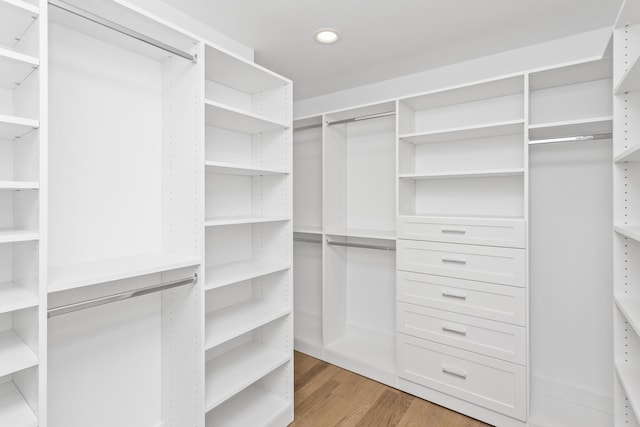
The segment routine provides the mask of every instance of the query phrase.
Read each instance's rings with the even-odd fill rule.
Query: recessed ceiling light
[[[317,30],[314,34],[314,39],[318,42],[322,44],[329,44],[336,43],[340,38],[339,34],[336,29],[326,28]]]

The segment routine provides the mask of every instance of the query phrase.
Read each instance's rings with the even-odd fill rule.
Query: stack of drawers
[[[525,238],[525,222],[520,220],[414,217],[400,217],[398,223],[397,264],[397,368],[399,377],[459,399],[519,420],[525,420],[527,407],[526,259]]]

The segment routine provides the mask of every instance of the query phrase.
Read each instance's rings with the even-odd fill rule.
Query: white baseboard
[[[559,382],[548,378],[535,376],[531,380],[531,392],[529,426],[534,427],[607,427],[613,425],[613,397]]]

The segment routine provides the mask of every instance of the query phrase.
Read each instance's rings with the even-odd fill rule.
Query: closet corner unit
[[[293,232],[292,209],[292,84],[290,80],[211,45],[204,47],[205,173],[205,338],[205,400],[206,426],[286,426],[293,420],[293,306],[292,242]]]
[[[614,204],[614,285],[614,361],[615,367],[614,390],[614,418],[616,427],[640,427],[640,198],[640,122],[637,118],[640,111],[640,2],[636,0],[625,0],[614,30],[614,94],[613,98],[614,120],[613,180]]]

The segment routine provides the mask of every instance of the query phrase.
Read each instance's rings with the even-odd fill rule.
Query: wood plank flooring
[[[488,425],[413,396],[296,351],[294,357],[295,382],[294,380],[295,420],[289,427],[389,427],[393,426],[410,427],[490,427]]]

